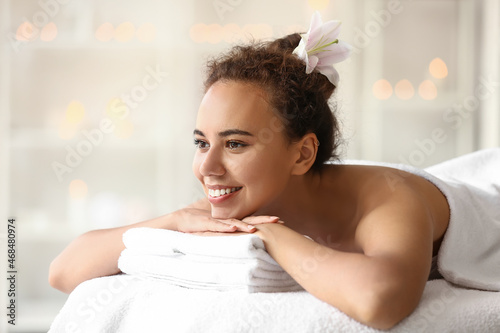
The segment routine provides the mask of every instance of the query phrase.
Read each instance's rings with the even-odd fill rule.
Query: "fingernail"
[[[252,225],[248,225],[248,229],[252,230],[256,228],[256,227]]]
[[[268,218],[273,219],[279,219],[279,217],[275,216],[271,216]]]

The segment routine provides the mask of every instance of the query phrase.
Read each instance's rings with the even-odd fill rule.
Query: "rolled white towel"
[[[225,236],[214,236],[206,237],[167,230],[147,228],[135,228],[127,231],[122,238],[127,248],[122,252],[117,265],[123,273],[155,277],[166,281],[172,284],[189,288],[215,290],[244,290],[250,292],[272,292],[297,291],[303,289],[287,272],[283,270],[267,252],[261,239],[257,235]]]
[[[123,241],[127,249],[129,249],[146,254],[163,255],[171,255],[179,253],[186,254],[196,254],[208,256],[231,258],[255,258],[259,257],[271,263],[278,264],[267,253],[263,242],[258,236],[251,234],[232,236],[202,236],[163,229],[147,228],[133,228],[124,233],[123,237]]]

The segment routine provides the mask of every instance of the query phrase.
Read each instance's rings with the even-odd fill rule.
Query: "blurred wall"
[[[339,19],[344,23],[341,38],[354,45],[354,53],[350,60],[337,66],[342,81],[334,100],[344,131],[343,157],[405,163],[423,167],[481,148],[499,145],[499,80],[500,9],[499,0],[369,0],[252,0],[121,1],[0,0],[0,209],[2,250],[7,240],[7,218],[15,217],[17,229],[17,300],[19,308],[16,327],[0,322],[0,332],[45,332],[67,296],[50,288],[47,282],[48,264],[74,237],[90,229],[111,227],[136,222],[169,212],[200,198],[203,194],[192,174],[191,163],[193,153],[192,132],[202,91],[203,65],[207,59],[234,44],[254,39],[267,39],[298,31],[306,31],[313,11],[319,10],[324,20]],[[5,278],[1,281],[1,301],[7,301]]]

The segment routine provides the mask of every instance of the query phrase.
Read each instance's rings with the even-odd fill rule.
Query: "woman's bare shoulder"
[[[411,189],[418,192],[431,190],[436,187],[423,178],[414,174],[401,170],[384,166],[348,164],[336,165],[329,165],[324,173],[329,181],[337,187],[342,187],[344,191],[350,190],[356,192],[357,197],[366,195],[371,200],[373,192],[378,193],[378,197],[382,198],[381,194],[390,195],[400,191],[407,191]]]
[[[384,218],[406,220],[414,220],[409,216],[425,216],[432,223],[434,240],[441,239],[447,227],[449,219],[449,207],[446,198],[436,186],[423,177],[398,169],[383,166],[361,165],[337,165],[334,171],[343,182],[348,185],[354,196],[358,201],[360,221],[369,216],[373,216],[372,212],[377,211],[377,216],[384,219],[383,214],[389,215]],[[424,215],[420,215],[421,211],[425,211]]]
[[[359,174],[358,178],[363,183],[359,183],[359,198],[363,204],[364,212],[363,216],[367,217],[375,211],[378,218],[393,220],[397,223],[410,223],[419,224],[427,221],[431,224],[433,242],[440,242],[447,228],[449,220],[449,206],[446,197],[435,185],[423,177],[401,170],[388,167],[376,166],[350,166],[354,175]]]

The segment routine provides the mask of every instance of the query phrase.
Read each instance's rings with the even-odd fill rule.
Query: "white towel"
[[[378,333],[382,332],[358,323],[340,311],[306,292],[268,293],[249,293],[206,291],[176,287],[159,279],[123,275],[92,279],[80,284],[72,293],[52,324],[49,333],[73,332],[83,333],[92,332],[136,333],[141,332],[156,333],[164,332],[187,333],[262,333],[282,332],[299,333],[335,333],[339,332],[368,333]],[[500,293],[459,288],[443,280],[434,280],[427,283],[420,303],[413,313],[392,329],[384,332],[403,333],[500,332]]]
[[[295,280],[276,263],[265,250],[262,240],[257,236],[253,234],[233,236],[211,236],[207,237],[160,229],[146,228],[135,228],[129,230],[122,236],[126,249],[122,252],[118,262],[118,266],[122,272],[142,276],[149,276],[165,280],[172,284],[188,288],[225,291],[232,290],[240,290],[248,292],[274,292],[295,291],[304,289]]]
[[[446,197],[450,207],[450,221],[438,255],[438,269],[442,276],[447,280],[461,286],[483,290],[500,291],[500,148],[494,148],[479,151],[456,158],[423,170],[408,165],[360,161],[346,161],[345,164],[354,164],[373,165],[389,167],[409,172],[427,179],[439,188]]]
[[[170,255],[179,253],[190,254],[201,254],[207,256],[234,258],[252,258],[259,257],[270,260],[271,263],[277,264],[267,253],[263,242],[260,238],[252,234],[248,234],[228,237],[226,236],[200,236],[193,234],[185,233],[162,229],[144,228],[133,228],[124,233],[123,237],[123,241],[127,249],[138,251],[145,254],[164,255]]]
[[[494,148],[480,151],[459,157],[426,169],[445,183],[439,186],[447,198],[450,206],[450,222],[438,255],[438,269],[446,280],[464,286],[472,288],[496,291],[500,291],[500,148]]]

